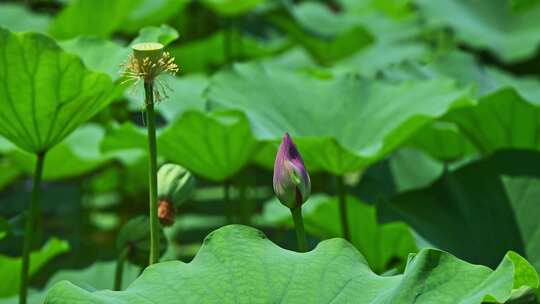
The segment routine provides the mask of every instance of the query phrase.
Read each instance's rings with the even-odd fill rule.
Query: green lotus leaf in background
[[[478,105],[469,109],[463,109],[450,112],[444,119],[458,125],[460,129],[476,147],[480,151],[485,154],[490,153],[496,150],[505,148],[528,149],[534,149],[538,150],[540,147],[540,138],[537,136],[540,131],[540,99],[537,100],[538,104],[533,104],[523,99],[514,89],[509,88],[500,90],[495,93],[484,96],[479,101]]]
[[[104,129],[95,124],[88,124],[82,126],[71,134],[62,142],[54,147],[48,152],[44,167],[43,180],[56,180],[79,176],[91,172],[104,164],[112,158],[99,152],[99,146],[104,136]],[[15,150],[7,156],[17,164],[17,166],[28,175],[32,175],[35,165],[35,157],[32,155],[20,150]]]
[[[540,82],[535,77],[517,76],[493,66],[483,65],[473,55],[457,50],[452,49],[447,51],[439,53],[426,63],[410,62],[402,65],[389,68],[384,72],[385,78],[393,81],[434,79],[441,78],[449,78],[454,79],[459,86],[464,87],[475,85],[477,89],[475,95],[479,98],[492,94],[504,89],[512,88],[525,99],[536,104],[540,98]]]
[[[189,110],[177,118],[158,138],[159,153],[167,159],[181,165],[195,174],[216,181],[222,181],[233,176],[247,164],[258,145],[251,131],[248,120],[243,112],[235,111],[222,111],[207,113],[194,110]]]
[[[448,304],[462,303],[479,304],[484,300],[490,302],[504,302],[509,298],[513,290],[521,288],[534,288],[538,286],[538,276],[532,267],[516,253],[510,252],[503,258],[496,270],[464,262],[447,253],[431,249],[423,250],[411,258],[403,275],[381,277],[372,272],[361,255],[348,243],[340,238],[322,241],[313,251],[306,253],[297,253],[280,248],[267,239],[261,231],[244,226],[233,225],[217,229],[206,238],[203,246],[191,263],[187,264],[177,261],[156,264],[146,269],[140,278],[123,291],[117,292],[108,291],[88,292],[66,281],[59,282],[48,292],[45,303],[56,304],[77,302],[101,303],[266,303],[383,303],[408,304],[414,302]]]
[[[265,0],[201,0],[201,3],[206,6],[220,15],[224,17],[236,17],[240,15],[245,14],[251,11],[261,4],[267,1]]]
[[[125,47],[116,42],[97,37],[80,36],[78,37],[60,42],[61,47],[68,52],[72,53],[80,57],[86,67],[92,70],[105,73],[109,75],[114,81],[120,77],[120,64],[125,61],[131,51]]]
[[[361,49],[357,52],[337,62],[333,69],[339,71],[356,71],[362,75],[372,77],[385,70],[387,67],[412,60],[417,61],[428,57],[430,53],[427,45],[419,39],[421,33],[418,21],[416,17],[410,17],[397,19],[393,19],[376,12],[366,13],[356,17],[361,25],[367,29],[373,36],[373,43]],[[384,52],[385,56],[381,56]]]
[[[121,125],[112,127],[108,132],[105,138],[101,144],[101,148],[104,152],[136,149],[137,150],[145,150],[147,147],[147,140],[145,130],[134,125],[134,124],[127,122]]]
[[[20,282],[21,257],[16,257],[0,256],[0,277],[4,278],[0,287],[0,298],[11,296],[17,293]],[[54,238],[52,238],[39,250],[31,252],[30,257],[30,262],[29,275],[30,277],[43,267],[48,261],[57,256],[70,250],[69,244],[65,241]]]
[[[292,40],[305,47],[314,57],[320,63],[329,64],[335,61],[349,56],[371,43],[373,38],[371,34],[357,21],[358,18],[343,15],[339,16],[330,11],[324,4],[312,2],[304,2],[297,5],[288,5],[288,9],[293,18],[276,14],[269,16],[269,20],[282,30],[288,33]]]
[[[348,11],[355,14],[363,14],[363,13],[375,10],[395,18],[407,17],[414,13],[413,0],[337,0],[337,2],[341,4],[344,10]]]
[[[224,40],[226,35],[224,31],[219,31],[205,38],[188,42],[179,46],[169,48],[171,55],[175,57],[177,63],[180,67],[182,73],[205,72],[214,70],[226,63],[226,58],[224,52]],[[260,39],[256,37],[244,36],[241,39],[242,51],[237,56],[243,59],[258,58],[274,54],[286,48],[289,44],[287,39],[280,37],[272,37],[268,39]]]
[[[137,32],[141,27],[157,25],[164,23],[175,16],[189,4],[192,0],[132,0],[139,4],[127,15],[126,20],[122,23],[121,28],[129,32]]]
[[[314,60],[304,48],[300,47],[295,47],[274,56],[260,59],[260,61],[263,64],[274,67],[282,68],[286,68],[294,70],[313,68],[315,68],[316,64]]]
[[[506,251],[512,250],[524,255],[540,270],[539,239],[534,235],[540,226],[537,220],[539,206],[535,195],[540,190],[539,173],[534,171],[540,166],[540,153],[532,151],[507,150],[497,152],[487,158],[476,161],[444,174],[433,184],[423,188],[400,193],[386,202],[382,202],[378,208],[379,217],[386,222],[392,220],[406,221],[419,234],[434,245],[450,252],[465,260],[486,265],[496,265]]]
[[[540,144],[536,134],[540,125],[540,81],[532,77],[517,77],[493,67],[480,65],[473,56],[459,51],[451,51],[424,65],[406,65],[386,72],[386,77],[393,80],[414,79],[439,79],[443,77],[449,77],[454,79],[462,86],[476,85],[478,102],[473,107],[458,109],[449,112],[443,119],[457,126],[462,137],[473,145],[481,154],[487,154],[499,149],[509,148],[526,149],[538,149]],[[446,147],[450,138],[445,136]],[[454,137],[454,141],[459,139]],[[435,152],[432,148],[430,152]]]
[[[419,82],[411,81],[397,84],[365,79],[351,75],[342,75],[327,79],[320,79],[286,70],[267,67],[261,64],[237,64],[231,69],[219,73],[212,78],[207,94],[211,108],[217,109],[228,108],[242,110],[247,114],[256,137],[261,140],[279,140],[285,132],[290,132],[298,145],[308,168],[315,167],[338,175],[364,168],[379,160],[398,147],[426,124],[443,115],[452,108],[471,105],[469,89],[457,89],[452,82],[445,79]]]
[[[409,254],[417,251],[414,239],[409,228],[401,223],[394,223],[381,225],[377,224],[375,208],[348,195],[346,202],[349,216],[349,225],[351,233],[351,242],[362,254],[366,259],[371,269],[378,273],[382,273],[394,267],[404,266]],[[307,233],[322,239],[327,239],[337,237],[342,237],[342,233],[339,209],[338,198],[324,195],[312,195],[307,203],[302,207],[304,222]],[[290,211],[283,207],[276,198],[265,204],[263,216],[267,221],[276,224],[286,224],[289,228],[293,227]]]
[[[21,148],[32,153],[37,153],[46,151],[61,141],[81,124],[105,107],[110,101],[110,94],[112,90],[111,79],[104,74],[89,72],[78,58],[62,51],[52,39],[40,34],[30,33],[16,34],[0,28],[0,66],[5,67],[0,70],[0,105],[3,109],[0,115],[0,134]]]
[[[437,28],[444,27],[451,27],[459,41],[478,49],[487,49],[506,62],[514,62],[527,59],[533,56],[537,49],[540,42],[540,6],[535,6],[525,10],[513,10],[509,0],[472,1],[466,0],[444,0],[440,1],[422,0],[414,1],[418,6],[422,15],[428,22],[428,26]]]
[[[425,152],[434,158],[447,163],[462,159],[467,156],[475,154],[476,150],[474,146],[461,132],[457,126],[451,123],[439,121],[436,121],[422,129],[413,136],[409,142],[410,146],[417,148]]]
[[[116,262],[97,262],[83,269],[79,269],[61,270],[56,273],[48,280],[46,286],[41,290],[29,290],[28,303],[31,304],[43,304],[47,291],[58,282],[65,280],[68,280],[81,288],[91,291],[107,289],[112,289],[114,285],[114,274],[116,266]],[[140,271],[140,268],[128,263],[124,265],[123,272],[122,288],[124,289],[136,279]],[[0,298],[0,304],[14,304],[18,303],[18,295],[10,298]]]
[[[55,37],[59,39],[68,39],[73,38],[79,35],[86,35],[102,37],[107,37],[120,27],[129,14],[137,7],[138,1],[128,0],[117,0],[113,1],[107,0],[73,0],[68,3],[55,17],[50,25],[50,33]]]
[[[0,190],[4,189],[5,187],[9,185],[15,180],[20,177],[23,173],[22,169],[18,166],[14,160],[4,157],[0,161]]]
[[[166,121],[171,122],[188,110],[198,110],[203,111],[206,109],[207,105],[206,101],[203,96],[204,91],[208,85],[209,80],[206,76],[198,74],[189,74],[182,77],[172,77],[162,78],[163,80],[171,90],[167,92],[168,97],[156,105],[156,109],[159,113]],[[130,106],[138,111],[142,108],[144,104],[143,95],[141,94],[129,94]]]
[[[325,37],[332,37],[348,31],[357,26],[358,26],[358,18],[354,18],[353,16],[335,13],[325,4],[316,2],[302,2],[298,4],[289,6],[290,11],[295,20],[304,28],[311,33]]]
[[[156,42],[160,43],[165,46],[169,45],[179,37],[179,33],[173,28],[165,24],[160,25],[162,26],[151,26],[143,28],[139,31],[139,35],[131,42],[131,45],[139,43],[148,42]]]
[[[0,6],[0,25],[7,28],[12,31],[26,31],[45,32],[47,29],[51,19],[48,15],[42,14],[37,14],[31,11],[27,7],[14,3],[2,3]]]
[[[389,166],[391,171],[396,192],[398,193],[409,190],[424,187],[429,185],[437,179],[444,171],[444,164],[434,159],[423,151],[408,147],[402,148],[393,153],[389,159]],[[385,196],[392,195],[391,193],[384,193]]]
[[[93,36],[80,36],[72,39],[61,41],[60,45],[63,49],[80,57],[86,67],[95,71],[107,73],[113,80],[117,80],[120,76],[121,64],[127,60],[128,55],[132,52],[131,48],[124,46],[117,42]],[[158,42],[167,45],[177,39],[179,35],[177,31],[167,25],[162,25],[158,27],[156,26],[142,28],[139,32],[138,36],[129,44],[131,45],[141,42]]]
[[[540,1],[536,0],[510,0],[511,8],[518,11],[521,10],[533,8],[536,6],[540,5]]]
[[[0,218],[0,240],[6,237],[6,235],[8,235],[10,229],[10,225],[8,221],[5,219],[4,218]]]

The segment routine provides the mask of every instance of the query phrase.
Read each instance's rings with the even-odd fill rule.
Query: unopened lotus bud
[[[158,203],[158,218],[160,222],[163,226],[168,227],[173,225],[175,221],[176,211],[176,207],[170,202],[166,200],[159,200]]]
[[[311,190],[311,185],[309,176],[302,159],[297,149],[288,133],[286,133],[282,141],[276,156],[274,168],[273,183],[273,187],[276,195],[281,203],[292,209],[298,207],[307,200]]]
[[[172,164],[164,164],[159,170],[157,174],[158,184],[158,199],[171,202],[175,206],[179,206],[190,198],[196,186],[196,181],[192,174],[180,165]]]

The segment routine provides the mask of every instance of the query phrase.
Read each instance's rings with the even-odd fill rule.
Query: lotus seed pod
[[[151,62],[156,63],[162,55],[165,46],[159,43],[149,42],[144,43],[139,43],[132,46],[133,53],[136,59],[141,61],[145,59],[145,58],[149,58]]]
[[[273,187],[276,195],[281,203],[292,209],[297,207],[304,203],[309,196],[311,189],[311,185],[309,176],[302,159],[301,156],[288,133],[286,133],[282,141],[276,156],[274,168],[273,183]]]
[[[174,204],[174,206],[179,206],[190,198],[196,186],[196,182],[191,173],[179,165],[173,164],[164,164],[159,170],[157,175],[158,181],[158,199],[168,201]]]

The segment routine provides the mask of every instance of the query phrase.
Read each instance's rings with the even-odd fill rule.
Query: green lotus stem
[[[118,257],[116,266],[115,271],[114,289],[113,290],[117,291],[121,290],[123,277],[123,273],[125,261],[128,256],[130,251],[130,247],[125,247],[120,253]]]
[[[301,252],[306,252],[307,250],[306,240],[304,226],[303,222],[301,206],[297,206],[299,207],[291,208],[290,210],[293,218],[295,229],[298,246],[298,250]]]
[[[343,236],[346,240],[351,241],[349,228],[348,215],[346,201],[346,194],[344,182],[344,178],[342,177],[337,177],[337,192],[339,199],[339,204],[340,216]]]
[[[34,172],[30,206],[26,221],[22,259],[22,264],[20,278],[19,304],[25,304],[27,299],[27,293],[29,273],[30,263],[30,254],[33,241],[33,235],[36,229],[36,223],[39,211],[40,189],[41,182],[43,171],[45,152],[37,153],[37,158]]]
[[[150,226],[150,250],[149,265],[159,262],[159,226],[157,210],[158,209],[157,202],[157,159],[156,138],[155,123],[153,83],[144,82],[147,124],[149,161],[149,204]]]

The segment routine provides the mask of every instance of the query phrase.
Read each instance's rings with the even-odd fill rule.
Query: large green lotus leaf
[[[0,298],[17,294],[20,282],[21,257],[16,257],[0,256],[0,277],[4,278],[0,287]],[[31,252],[30,257],[30,264],[29,275],[32,276],[50,260],[56,256],[69,251],[69,244],[65,241],[53,238],[46,243],[40,250]]]
[[[495,265],[508,249],[525,255],[536,267],[540,266],[540,256],[536,250],[540,244],[540,240],[534,232],[539,226],[536,217],[539,206],[533,194],[538,191],[538,180],[540,175],[536,169],[540,164],[540,153],[529,151],[508,150],[496,152],[488,158],[471,163],[455,170],[446,172],[435,182],[427,187],[402,193],[381,204],[378,209],[382,220],[398,219],[407,222],[423,237],[434,245],[470,262]]]
[[[409,254],[417,251],[414,239],[409,228],[402,223],[395,223],[379,225],[377,221],[375,208],[348,195],[346,202],[349,218],[349,225],[351,233],[351,242],[366,259],[369,265],[375,272],[380,273],[400,265],[404,265]],[[342,233],[338,198],[324,195],[314,195],[302,206],[305,229],[310,234],[325,239],[337,237],[342,237]],[[290,229],[294,227],[290,211],[281,204],[276,198],[265,204],[263,216],[266,220],[275,224],[286,224]]]
[[[71,134],[61,143],[52,148],[46,155],[43,176],[44,180],[53,180],[62,179],[79,176],[90,172],[98,168],[111,159],[109,155],[102,154],[99,150],[99,146],[104,137],[104,130],[100,126],[93,124],[87,124],[76,130]],[[32,175],[35,167],[35,156],[18,149],[9,154],[9,158],[14,162],[28,175]]]
[[[231,177],[246,165],[257,147],[257,143],[251,131],[248,120],[243,112],[233,111],[223,111],[207,113],[189,109],[160,134],[158,141],[159,153],[169,160],[179,164],[196,174],[215,181],[222,181]]]
[[[103,74],[88,71],[77,57],[66,53],[59,48],[53,40],[41,34],[29,33],[16,34],[0,28],[0,66],[4,67],[0,71],[0,105],[3,109],[0,115],[0,134],[28,152],[36,153],[48,150],[62,140],[81,124],[102,109],[110,102],[112,83],[109,77]]]
[[[455,51],[439,56],[440,57],[426,65],[408,65],[386,72],[387,77],[394,80],[411,79],[434,79],[442,77],[449,77],[454,79],[462,86],[468,86],[472,83],[478,87],[477,94],[478,101],[476,105],[467,109],[457,109],[448,113],[444,119],[457,125],[462,135],[474,145],[476,149],[485,154],[501,148],[516,148],[537,149],[539,144],[536,138],[540,114],[539,110],[540,102],[540,81],[531,77],[516,77],[495,68],[482,66],[471,55]]]
[[[536,6],[525,10],[513,10],[508,0],[475,1],[465,0],[445,0],[441,1],[421,0],[416,0],[422,15],[427,19],[430,26],[436,27],[447,26],[453,29],[458,39],[464,43],[476,48],[489,50],[506,62],[513,62],[525,59],[534,55],[540,41],[540,7]]]
[[[456,89],[452,81],[441,79],[418,82],[411,81],[397,84],[365,79],[351,75],[343,75],[328,79],[320,79],[286,70],[271,68],[258,63],[238,65],[213,77],[207,93],[211,108],[232,108],[244,111],[250,119],[251,125],[257,137],[262,140],[279,140],[285,132],[290,132],[298,146],[308,167],[321,168],[336,175],[363,168],[380,159],[399,146],[419,129],[434,119],[444,115],[449,109],[469,104],[469,91],[465,89]]]
[[[540,130],[540,107],[525,100],[513,89],[501,89],[495,93],[482,97],[479,101],[478,105],[469,109],[462,109],[450,112],[445,118],[445,120],[455,123],[460,129],[476,147],[480,151],[485,154],[492,152],[498,149],[508,148],[527,149],[540,149],[540,140],[537,134]]]
[[[117,0],[113,1],[107,0],[72,0],[60,11],[51,24],[49,31],[55,37],[61,39],[66,39],[73,38],[79,35],[90,35],[102,37],[107,37],[122,25],[123,22],[138,5],[140,1],[126,0]]]
[[[41,290],[30,290],[28,297],[28,304],[39,304],[43,303],[48,290],[58,282],[67,280],[80,287],[89,291],[108,289],[112,289],[114,285],[114,278],[116,262],[97,262],[83,269],[71,270],[61,270],[54,274],[47,282],[46,286]],[[132,264],[126,263],[123,270],[122,290],[126,288],[138,277],[140,269]],[[18,296],[14,296],[10,298],[0,298],[0,304],[14,304],[18,303]]]
[[[282,249],[266,238],[262,232],[246,226],[233,225],[217,229],[206,238],[203,246],[191,263],[187,264],[177,261],[155,264],[146,269],[140,277],[124,291],[117,292],[109,291],[88,292],[66,281],[60,282],[49,291],[45,303],[51,304],[74,303],[187,303],[343,303],[374,304],[391,303],[395,304],[426,303],[453,304],[458,303],[479,304],[484,300],[491,302],[504,302],[510,297],[512,290],[522,287],[535,287],[539,284],[536,272],[524,259],[515,253],[509,252],[502,260],[496,270],[462,261],[447,253],[431,249],[423,250],[411,258],[403,275],[389,276],[378,276],[369,268],[361,254],[344,239],[334,239],[323,241],[311,252],[299,253]]]
[[[259,5],[267,1],[265,0],[201,0],[201,3],[217,13],[223,16],[228,17],[232,17],[248,13],[254,9]]]
[[[47,28],[51,18],[47,15],[38,14],[34,13],[28,9],[24,6],[19,4],[9,3],[2,3],[0,6],[0,24],[10,30],[15,31],[27,31],[44,32]]]
[[[131,32],[136,32],[141,28],[147,26],[159,25],[166,22],[180,12],[185,6],[191,2],[190,0],[139,0],[137,6],[127,15],[126,20],[121,24],[122,29]]]

